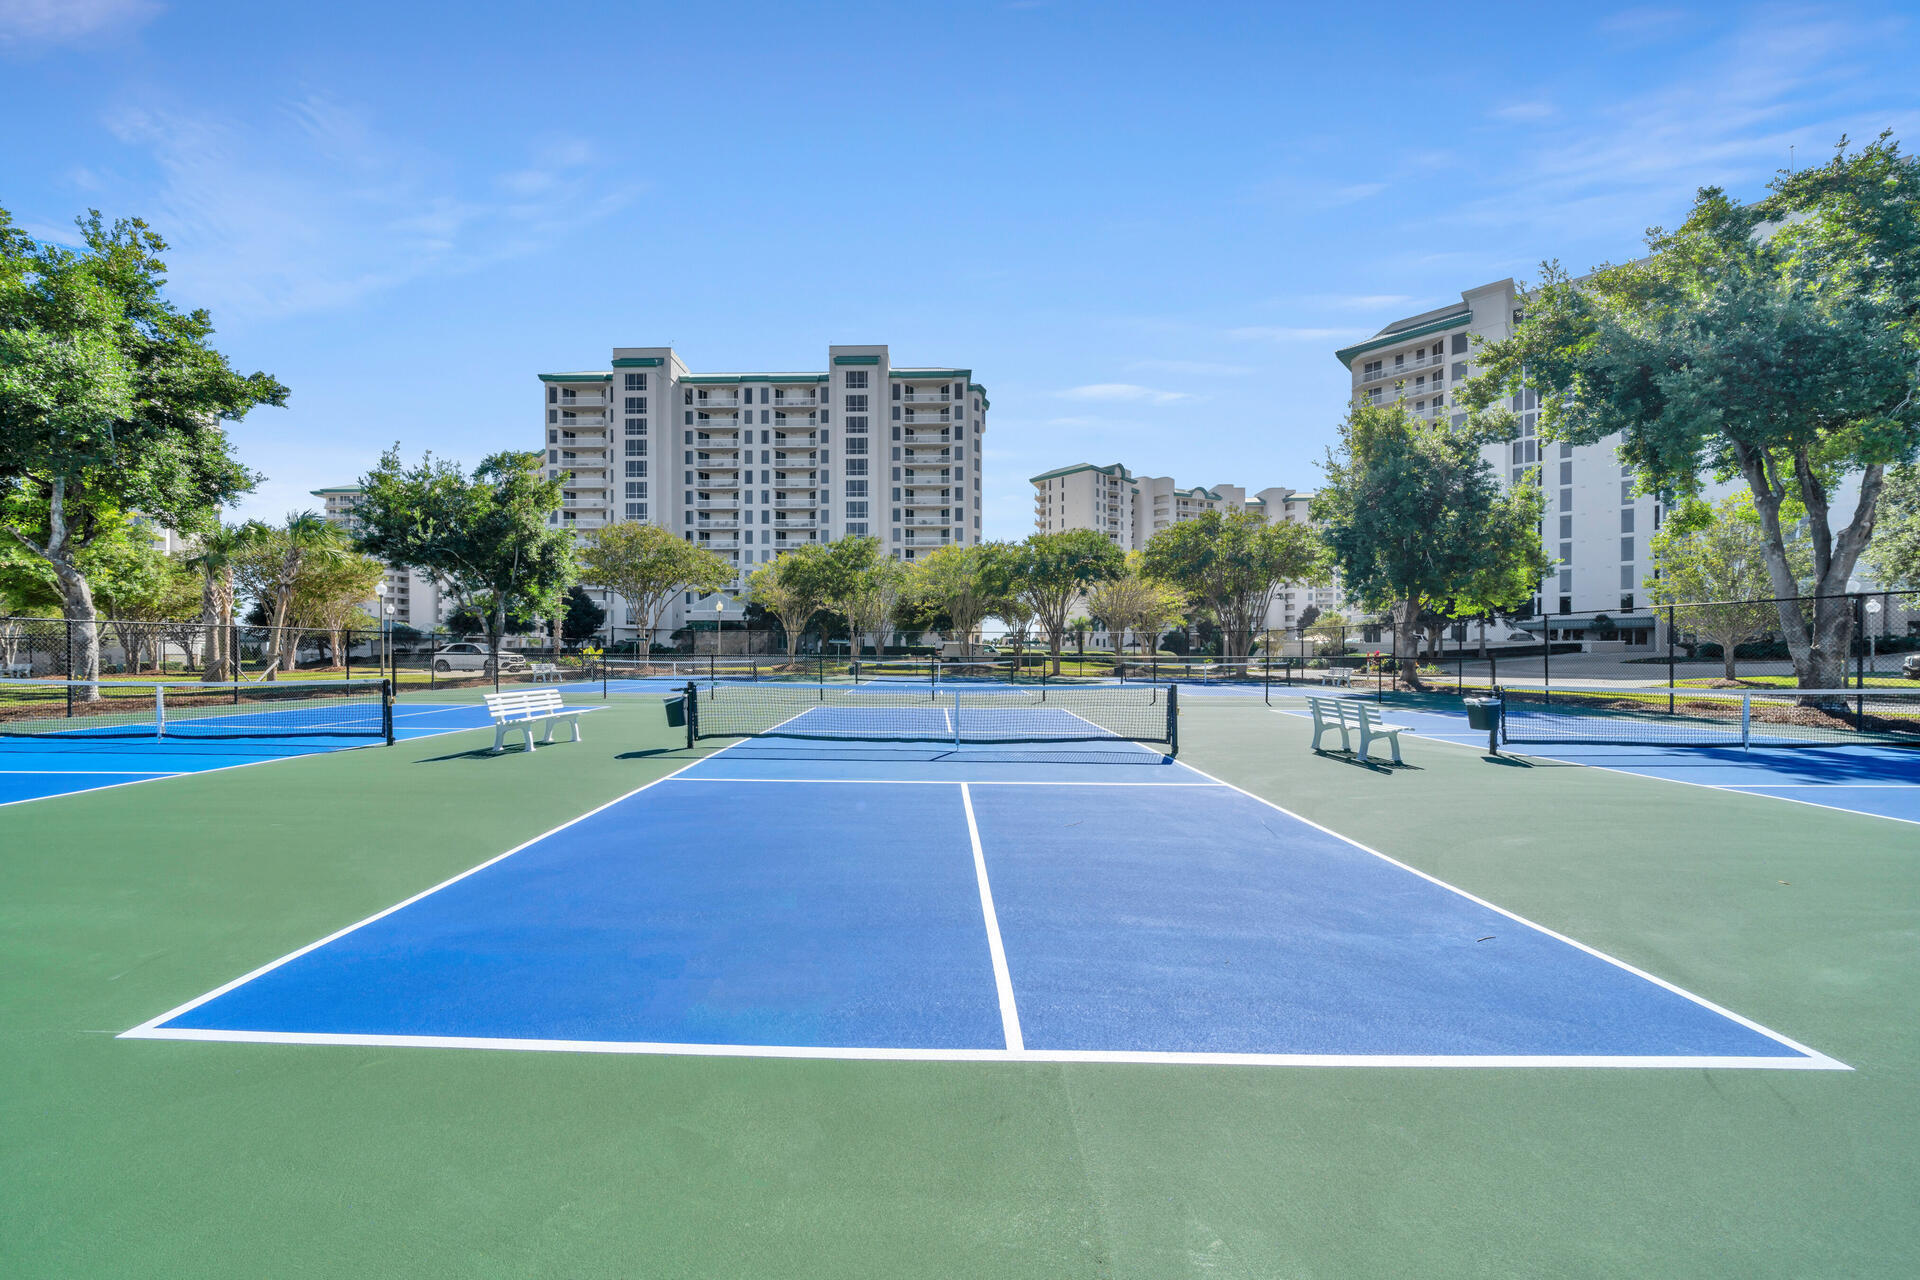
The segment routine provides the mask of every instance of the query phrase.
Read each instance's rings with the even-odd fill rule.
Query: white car
[[[457,642],[435,651],[433,664],[436,671],[481,671],[491,675],[494,665],[484,645],[468,642]],[[500,671],[505,672],[524,671],[527,665],[525,659],[517,654],[503,652],[500,656]]]

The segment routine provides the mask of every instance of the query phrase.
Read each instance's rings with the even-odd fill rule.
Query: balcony
[[[705,396],[696,396],[691,406],[695,411],[738,408],[742,402],[738,392],[729,394],[709,394]]]
[[[609,420],[606,416],[598,414],[587,414],[570,417],[561,417],[558,421],[548,423],[549,428],[557,428],[563,431],[586,429],[603,430],[609,426]]]
[[[923,427],[931,426],[936,428],[943,427],[952,428],[953,420],[945,414],[917,413],[910,411],[902,418],[902,425],[911,427],[917,425]]]
[[[903,523],[910,526],[944,527],[949,525],[953,522],[945,516],[921,516],[917,515],[906,518]]]
[[[906,444],[911,445],[918,443],[927,444],[951,444],[951,431],[944,429],[937,430],[924,426],[918,429],[909,428],[904,432],[903,439]]]
[[[603,410],[609,405],[609,399],[603,395],[585,395],[573,393],[563,393],[552,406],[564,410],[590,409]]]
[[[737,495],[723,495],[721,496],[705,496],[697,497],[694,504],[695,510],[706,511],[730,511],[737,512],[741,507]]]
[[[736,470],[741,469],[737,450],[715,452],[701,451],[696,453],[696,464],[703,468],[722,470]]]
[[[821,397],[815,393],[784,393],[775,390],[772,403],[774,408],[816,408],[823,403]]]
[[[925,465],[951,462],[953,457],[951,449],[934,447],[908,447],[905,452],[905,461],[910,464]]]
[[[605,498],[581,498],[579,499],[563,499],[561,507],[562,512],[591,510],[596,511],[604,509],[607,504]]]
[[[735,518],[724,518],[711,518],[698,520],[695,526],[696,530],[723,529],[731,530],[739,528],[739,520]]]
[[[819,432],[810,425],[798,424],[783,428],[776,424],[774,428],[774,444],[779,445],[795,445],[805,447],[813,447],[819,443]]]
[[[948,404],[952,403],[951,397],[943,393],[908,390],[902,394],[902,400],[907,403],[935,403]]]
[[[721,447],[732,448],[738,447],[740,433],[738,428],[727,426],[702,429],[696,432],[696,444],[717,444]]]
[[[773,482],[775,487],[782,488],[814,487],[817,483],[816,473],[812,471],[787,471],[775,470]]]
[[[945,469],[934,471],[918,471],[909,467],[903,471],[904,483],[910,485],[951,485],[951,478],[949,471]]]
[[[578,530],[584,530],[601,528],[609,522],[598,517],[576,518],[569,518],[563,515],[562,528]]]
[[[775,519],[773,526],[775,530],[796,529],[812,530],[817,527],[817,522],[811,515],[803,518],[796,518],[780,517]]]
[[[703,548],[714,551],[724,551],[737,550],[741,544],[737,537],[729,536],[706,539],[700,539],[697,544]]]
[[[591,474],[574,473],[570,478],[563,478],[562,483],[568,489],[605,489],[611,487],[612,481],[604,474],[595,475]]]
[[[1379,370],[1371,373],[1363,373],[1360,381],[1362,385],[1379,381],[1395,379],[1426,369],[1443,365],[1446,359],[1444,355],[1412,359],[1402,364],[1386,366]]]
[[[816,509],[819,505],[816,497],[811,494],[791,494],[776,497],[773,504],[776,509],[788,510],[801,509]]]
[[[817,464],[813,449],[800,452],[792,453],[777,450],[773,454],[773,464],[777,467],[788,466],[800,469],[813,469]]]
[[[697,476],[696,488],[705,489],[736,489],[740,487],[740,479],[738,475],[725,475],[717,473],[700,472]]]

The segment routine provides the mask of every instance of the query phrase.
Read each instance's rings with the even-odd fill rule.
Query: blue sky
[[[1888,127],[1920,149],[1920,54],[1911,5],[1366,7],[1215,4],[166,4],[153,0],[0,0],[0,202],[34,233],[61,238],[81,209],[145,216],[170,240],[173,295],[213,311],[223,350],[293,388],[287,410],[259,410],[235,430],[245,460],[269,478],[236,514],[272,517],[309,504],[308,489],[353,479],[392,441],[462,459],[538,444],[540,371],[603,366],[611,346],[673,343],[695,370],[820,368],[827,343],[887,342],[899,363],[968,365],[990,391],[986,533],[1016,538],[1031,530],[1030,474],[1064,464],[1117,461],[1190,483],[1314,486],[1348,383],[1331,350],[1392,320],[1553,258],[1579,268],[1633,254],[1646,226],[1675,221],[1700,184],[1756,196],[1773,170]]]

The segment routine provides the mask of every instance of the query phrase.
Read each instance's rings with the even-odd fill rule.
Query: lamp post
[[[1867,675],[1874,675],[1876,670],[1876,640],[1875,627],[1878,623],[1878,616],[1882,611],[1882,603],[1878,598],[1866,600],[1865,611],[1869,618],[1866,638],[1868,647],[1867,662]]]
[[[386,650],[390,646],[384,620],[392,611],[392,606],[387,604],[388,585],[384,578],[375,585],[377,605],[379,615],[376,619],[377,631],[383,647],[376,665],[384,675],[388,659]]]

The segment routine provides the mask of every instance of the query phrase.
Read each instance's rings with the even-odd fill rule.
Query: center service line
[[[960,786],[971,846],[997,992],[1006,1048],[1014,1053],[1024,1051],[1024,1043],[995,907],[990,889],[982,844],[972,803],[969,784],[962,782]]]

